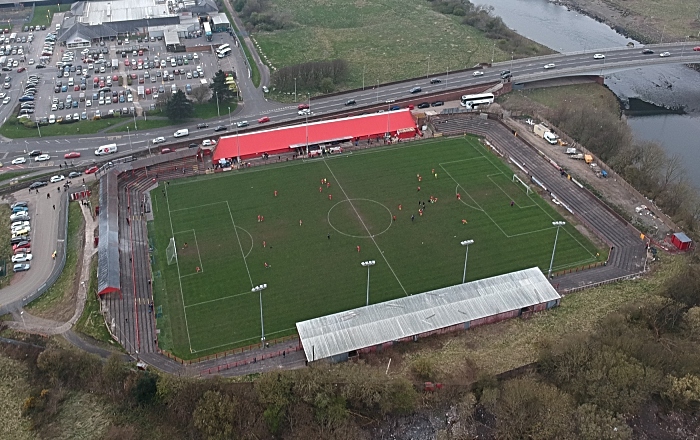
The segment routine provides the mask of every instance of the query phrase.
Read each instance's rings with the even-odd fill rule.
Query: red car
[[[112,81],[118,81],[118,77],[117,75],[113,75],[112,77]]]
[[[693,50],[694,51],[700,51],[700,46],[696,46],[698,47],[694,47]]]
[[[309,105],[305,103],[303,103],[298,105],[298,110],[308,109],[309,107]]]
[[[98,171],[98,167],[97,166],[93,166],[87,169],[86,169],[84,174],[92,174],[97,172]]]
[[[259,119],[258,118],[258,123],[260,124],[265,123],[270,121],[270,117],[266,116]]]
[[[31,243],[28,241],[24,243],[20,243],[13,245],[13,251],[19,249],[27,249],[31,247]]]
[[[131,73],[133,74],[130,74],[131,79],[133,80],[137,79],[137,75],[135,73]]]
[[[146,88],[145,91],[146,95],[150,95],[152,92],[151,88]]]
[[[81,157],[81,153],[77,152],[71,152],[64,155],[65,160],[66,159],[72,159]]]
[[[105,82],[103,81],[99,81],[99,87],[101,88],[105,87]]]
[[[124,60],[124,65],[128,67],[130,65],[130,61],[127,59]]]
[[[74,87],[74,91],[79,91],[80,89],[80,85],[75,85]]]
[[[20,73],[26,70],[26,68],[24,67],[20,67],[17,69],[17,73]]]

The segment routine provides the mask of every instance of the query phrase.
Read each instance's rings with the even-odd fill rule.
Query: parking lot
[[[22,111],[42,124],[61,123],[123,115],[141,117],[145,111],[154,109],[159,96],[166,95],[180,89],[187,92],[203,84],[207,84],[219,66],[220,61],[224,62],[222,68],[228,71],[226,59],[220,60],[210,51],[167,53],[163,39],[143,37],[133,37],[124,40],[116,38],[93,43],[90,47],[69,49],[56,42],[56,23],[60,23],[63,14],[56,14],[51,26],[44,30],[17,33],[17,39],[30,38],[34,41],[12,45],[9,52],[22,50],[22,55],[15,55],[9,65],[19,66],[5,69],[12,92],[6,93],[10,99],[5,105],[14,105],[15,99],[25,95],[25,82],[30,81],[30,75],[39,75],[39,81],[31,79],[34,84],[33,99],[26,98]],[[204,37],[183,40],[188,47],[211,44],[206,42]],[[222,34],[216,38],[222,42],[232,41],[228,34]]]

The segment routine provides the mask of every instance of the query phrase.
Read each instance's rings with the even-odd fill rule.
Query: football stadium
[[[378,148],[354,149],[343,153],[291,161],[281,161],[264,166],[162,182],[150,192],[154,220],[147,227],[153,255],[153,295],[159,318],[157,322],[159,347],[183,359],[192,359],[297,334],[297,323],[353,309],[412,296],[468,282],[536,267],[546,274],[552,262],[554,271],[602,262],[608,255],[578,231],[571,219],[559,226],[555,225],[564,218],[474,135],[403,142]]]

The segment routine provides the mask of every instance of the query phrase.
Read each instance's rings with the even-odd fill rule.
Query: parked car
[[[68,178],[75,178],[80,176],[81,174],[80,172],[74,171],[70,173],[69,172]]]
[[[30,183],[29,189],[37,189],[48,185],[48,183],[44,181],[38,181],[31,184]]]
[[[22,263],[27,262],[32,260],[32,254],[26,253],[19,253],[14,255],[13,255],[11,259],[13,263]]]
[[[65,176],[63,175],[55,175],[50,178],[50,182],[52,183],[56,183],[65,180]]]
[[[85,174],[92,174],[97,172],[99,168],[96,166],[92,166],[85,170]]]
[[[30,264],[28,263],[18,263],[13,266],[13,271],[16,272],[28,271],[30,268]]]
[[[11,162],[12,165],[17,165],[26,163],[26,158],[24,157],[20,157],[13,159]]]

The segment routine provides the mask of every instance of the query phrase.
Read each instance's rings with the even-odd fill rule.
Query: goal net
[[[516,182],[518,182],[524,186],[526,190],[526,194],[529,195],[530,195],[532,191],[531,190],[528,184],[525,182],[515,174],[513,174],[513,179],[511,180],[515,183]]]
[[[177,262],[177,253],[175,241],[174,237],[171,237],[170,240],[169,244],[166,249],[166,254],[168,265],[170,265]]]

